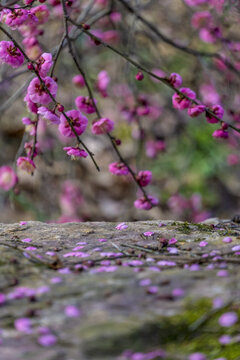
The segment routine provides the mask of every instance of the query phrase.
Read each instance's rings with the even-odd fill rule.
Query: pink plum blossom
[[[104,134],[107,133],[111,132],[114,128],[114,122],[111,120],[107,118],[101,118],[93,123],[92,128],[92,133],[96,135]]]
[[[148,170],[144,170],[146,171],[139,171],[138,175],[137,176],[137,180],[140,185],[144,187],[148,185],[151,182],[152,178],[152,172]]]
[[[209,110],[215,115],[219,118],[222,119],[222,118],[224,114],[224,110],[221,105],[215,105],[211,107],[207,110]],[[217,123],[220,121],[217,119],[212,115],[208,113],[206,113],[206,118],[209,123]]]
[[[158,199],[155,197],[149,195],[146,199],[144,196],[143,196],[134,201],[134,205],[137,209],[148,210],[152,209],[152,207],[157,205],[158,203]]]
[[[233,247],[232,250],[233,251],[240,251],[240,245],[237,245]]]
[[[182,297],[184,294],[184,290],[181,288],[174,288],[172,291],[172,295],[175,297]]]
[[[168,247],[167,250],[168,250],[170,254],[177,254],[178,253],[178,249],[174,247]]]
[[[212,136],[216,138],[220,138],[227,139],[229,136],[228,132],[222,129],[218,129],[214,131],[212,135]]]
[[[106,97],[107,95],[107,89],[110,82],[110,78],[107,72],[107,71],[104,70],[100,72],[99,73],[97,77],[97,88],[100,93],[103,97]]]
[[[196,117],[203,113],[204,111],[205,113],[206,107],[205,105],[194,105],[188,108],[188,115],[191,117]]]
[[[55,345],[55,344],[57,341],[57,339],[55,335],[51,334],[44,334],[46,335],[42,335],[38,337],[38,343],[43,346],[45,347],[49,347]]]
[[[123,223],[119,223],[116,227],[117,230],[124,230],[128,228],[128,225],[126,223],[122,222]]]
[[[92,99],[87,96],[86,97],[82,96],[78,96],[75,100],[75,103],[77,108],[85,113],[90,114],[95,112],[95,108],[93,104]],[[94,99],[95,104],[96,104],[96,100]]]
[[[221,345],[228,345],[230,342],[231,344],[232,338],[230,335],[223,335],[221,336],[220,336],[218,340]]]
[[[77,87],[81,88],[85,86],[85,81],[82,75],[79,74],[79,75],[74,76],[72,80],[73,84]]]
[[[28,87],[27,93],[29,97],[29,98],[32,102],[37,103],[44,105],[45,105],[49,104],[52,100],[50,96],[40,81],[39,78],[35,77],[30,83]],[[56,97],[58,87],[56,82],[50,77],[46,77],[43,81],[45,85],[45,86],[54,98]]]
[[[220,277],[228,277],[229,274],[228,271],[224,270],[220,270],[217,272],[217,276]]]
[[[36,104],[32,101],[31,100],[28,94],[24,97],[24,101],[26,102],[27,107],[30,113],[31,112],[35,114],[37,114],[38,110],[38,108],[37,104]]]
[[[26,239],[22,239],[21,241],[27,243],[33,242],[32,241],[32,239],[30,238],[24,238]]]
[[[43,53],[40,58],[39,58],[37,62],[37,66],[36,70],[38,71],[40,76],[43,78],[45,78],[46,77],[48,72],[52,66],[53,65],[52,54],[50,53]]]
[[[68,317],[79,317],[80,315],[81,314],[79,308],[74,305],[67,305],[64,310],[65,315]]]
[[[17,165],[21,170],[25,171],[30,174],[34,174],[33,173],[36,167],[34,161],[27,157],[19,157],[17,160]]]
[[[154,232],[150,231],[146,231],[148,232],[144,232],[143,235],[147,237],[150,237],[154,235]]]
[[[169,245],[175,244],[177,241],[177,239],[175,238],[171,238],[168,242]]]
[[[182,110],[190,107],[191,101],[184,96],[185,95],[189,98],[194,100],[195,98],[196,100],[196,96],[195,92],[188,88],[180,88],[180,91],[182,94],[175,93],[172,98],[173,107],[177,109]]]
[[[136,75],[136,80],[141,81],[144,79],[144,76],[142,72],[140,70]]]
[[[12,167],[8,166],[4,166],[0,167],[0,186],[3,190],[8,191],[15,186],[18,180],[18,178]]]
[[[38,155],[39,151],[39,144],[37,143],[35,143],[34,149],[33,146],[33,141],[29,141],[31,142],[26,142],[24,145],[24,150],[25,150],[28,157],[31,157],[31,154],[34,158],[35,157]],[[35,130],[34,133],[32,134],[35,134]]]
[[[54,124],[58,124],[60,123],[60,119],[59,116],[57,116],[54,112],[43,106],[42,106],[38,108],[37,113],[43,117],[44,119],[48,120],[52,123]]]
[[[233,312],[227,312],[221,315],[218,321],[221,326],[224,327],[228,327],[232,326],[238,321],[238,317],[237,313],[232,311]]]
[[[67,153],[67,155],[71,156],[72,159],[76,159],[77,157],[81,157],[85,158],[89,155],[88,154],[85,150],[81,149],[80,149],[77,147],[65,147],[63,148]]]
[[[77,135],[81,135],[86,129],[88,124],[88,119],[79,111],[74,109],[66,112],[67,117],[69,118],[72,126],[77,134]],[[58,128],[61,134],[67,137],[74,137],[75,135],[69,123],[64,114],[61,114],[60,119],[60,123]]]
[[[0,62],[3,62],[13,67],[14,68],[16,68],[22,65],[24,61],[24,57],[20,50],[16,47],[12,41],[0,41]]]
[[[25,250],[30,251],[36,251],[37,249],[37,248],[33,246],[28,246],[30,247],[26,247]]]
[[[170,267],[176,266],[176,263],[172,261],[162,260],[161,260],[157,262],[157,265],[162,266],[172,266]]]
[[[149,286],[147,289],[147,293],[150,294],[154,294],[158,293],[159,289],[158,286],[152,285],[153,286]]]
[[[28,334],[32,333],[32,327],[31,322],[29,318],[19,318],[15,320],[14,325],[17,331],[22,332]]]
[[[170,84],[174,86],[175,87],[180,87],[182,84],[182,77],[177,73],[171,73],[169,79]]]
[[[204,41],[205,42],[210,43],[214,43],[218,40],[217,39],[221,38],[221,30],[217,27],[212,26],[207,28],[205,27],[200,29],[199,34],[200,39]]]
[[[119,175],[128,175],[129,171],[128,167],[124,164],[120,162],[116,162],[109,164],[109,170],[112,174]]]
[[[225,243],[231,243],[232,242],[232,238],[230,237],[224,237],[222,241]]]
[[[203,242],[202,240],[199,244],[200,247],[204,247],[208,245],[208,242],[203,240]]]
[[[22,120],[22,122],[25,126],[25,131],[29,133],[30,135],[34,136],[36,131],[35,124],[35,122],[29,118],[27,117],[23,117]]]
[[[31,9],[31,13],[35,15],[37,17],[38,21],[39,24],[43,24],[47,22],[49,15],[49,11],[47,6],[45,5],[41,5],[34,7]]]
[[[9,10],[6,15],[5,20],[5,24],[13,29],[17,29],[17,28],[28,20],[28,16],[29,12],[28,10],[19,8],[19,5],[15,5],[14,8],[14,10]]]

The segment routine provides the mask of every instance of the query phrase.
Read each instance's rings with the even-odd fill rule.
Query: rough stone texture
[[[240,244],[240,226],[231,222],[215,223],[215,227],[210,224],[190,224],[178,222],[164,221],[165,226],[159,227],[159,221],[128,223],[128,229],[116,230],[116,223],[87,223],[47,224],[39,222],[29,222],[23,225],[17,224],[0,224],[0,292],[7,295],[6,302],[0,305],[0,360],[32,359],[37,360],[97,360],[124,359],[128,357],[119,357],[127,348],[135,352],[147,352],[160,348],[166,350],[166,359],[187,359],[190,353],[200,351],[212,359],[224,356],[229,360],[240,359],[239,322],[230,330],[219,327],[217,319],[222,312],[233,311],[240,313],[239,308],[240,291],[239,272],[240,257],[232,251],[232,247]],[[57,338],[56,345],[47,347],[41,346],[38,342],[40,326],[47,326]],[[14,323],[15,319],[29,317],[32,324],[32,332],[28,334],[16,330]],[[34,288],[36,294],[15,299],[13,295],[21,287]],[[65,316],[64,310],[67,305],[76,305],[82,314],[77,318]],[[230,346],[219,346],[218,337],[227,333],[234,337]],[[165,240],[175,237],[178,241],[172,247],[178,248],[178,254],[170,254]],[[72,253],[75,246],[84,246],[76,251],[90,255],[86,257],[70,256],[65,258],[63,254]],[[151,279],[151,286],[157,286],[157,292],[151,294],[150,286],[139,286],[142,279]],[[212,309],[212,299],[220,297],[225,304],[219,309]],[[184,292],[184,296],[172,296],[175,288],[181,288]],[[162,260],[176,262],[176,266],[170,266],[156,263]],[[221,241],[226,236],[231,236],[233,242],[227,245]],[[219,276],[219,270],[228,270],[228,276]],[[209,244],[205,247],[200,247],[199,243],[205,239]],[[61,282],[54,284],[51,279],[57,277],[61,278]],[[191,264],[198,264],[201,268],[195,272]],[[155,232],[152,236],[143,236],[146,231]],[[26,238],[32,238],[32,243],[21,242]],[[36,250],[25,250],[28,246],[36,247]],[[56,252],[54,256],[46,255],[50,251]],[[209,253],[209,257],[202,257],[202,253]],[[111,263],[100,263],[109,258]],[[107,242],[99,242],[103,237]],[[124,253],[116,258],[116,253]]]

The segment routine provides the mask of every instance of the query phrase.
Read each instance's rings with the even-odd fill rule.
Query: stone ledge
[[[0,307],[0,337],[1,341],[0,352],[2,360],[33,359],[37,360],[120,359],[120,355],[127,349],[145,353],[160,348],[167,352],[167,359],[187,359],[188,354],[195,351],[210,354],[208,359],[227,355],[227,360],[236,360],[238,356],[235,343],[223,349],[216,339],[224,333],[216,320],[222,312],[233,309],[239,313],[240,285],[237,276],[240,260],[232,248],[240,244],[240,226],[231,222],[215,220],[214,224],[193,224],[169,221],[141,221],[127,224],[128,228],[118,231],[115,223],[87,223],[47,224],[39,222],[28,222],[24,225],[16,224],[0,224],[0,292],[6,296]],[[42,327],[48,327],[56,339],[54,346],[45,347],[39,344],[39,333]],[[13,323],[20,318],[29,318],[31,323],[29,334],[17,330]],[[80,311],[79,317],[68,317],[64,311],[68,305],[75,305]],[[212,309],[213,298],[220,298],[223,303],[220,309]],[[231,237],[232,243],[222,242],[224,237]],[[27,238],[32,242],[22,241]]]

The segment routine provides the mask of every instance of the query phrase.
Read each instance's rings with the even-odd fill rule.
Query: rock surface
[[[224,358],[228,360],[240,359],[240,278],[239,273],[240,255],[240,226],[229,221],[201,224],[192,224],[169,221],[148,221],[144,222],[127,223],[127,228],[118,231],[115,223],[86,223],[48,224],[37,222],[30,222],[19,224],[0,224],[0,360],[87,360],[134,359],[138,360],[151,359],[188,359],[189,355],[196,352],[204,353],[207,359]],[[239,319],[232,326],[224,327],[219,324],[219,317],[225,312],[234,312]],[[226,335],[230,337],[228,344],[223,344],[219,338]],[[231,243],[223,242],[226,237],[231,238]]]

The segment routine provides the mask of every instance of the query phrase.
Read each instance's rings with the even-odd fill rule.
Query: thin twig
[[[196,105],[199,103],[195,100],[191,99],[183,93],[178,89],[172,85],[166,77],[160,77],[153,73],[137,62],[116,48],[108,44],[103,41],[98,37],[91,33],[90,31],[86,30],[82,24],[76,24],[70,17],[69,20],[70,21],[75,25],[83,29],[84,33],[85,33],[92,39],[101,44],[105,47],[111,50],[123,58],[137,68],[142,71],[146,73],[152,77],[160,81],[180,95],[184,98],[188,99],[192,103]],[[206,114],[210,115],[216,119],[221,123],[225,123],[231,128],[237,132],[240,133],[240,129],[237,128],[233,125],[227,121],[222,119],[217,116],[208,108],[205,109]]]
[[[131,13],[133,14],[146,26],[156,35],[163,41],[173,47],[196,57],[204,57],[215,58],[220,60],[233,72],[239,77],[240,77],[240,73],[228,60],[223,58],[220,54],[216,53],[209,52],[203,51],[199,51],[177,43],[172,40],[165,35],[163,33],[144,17],[125,0],[116,0],[119,2]]]

